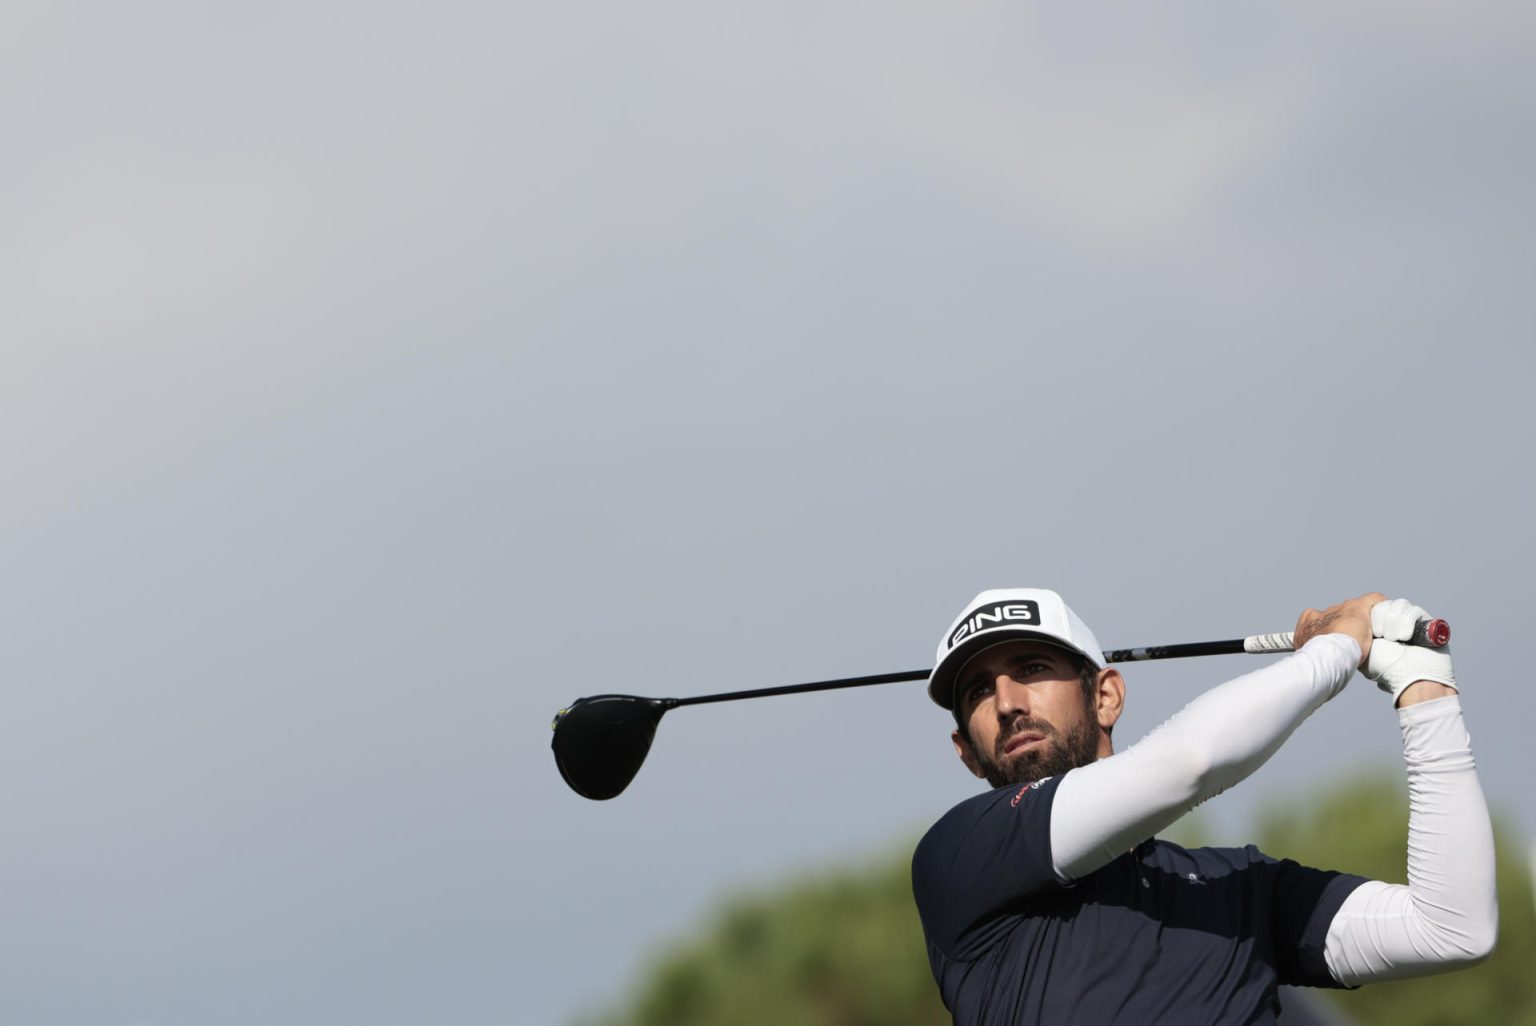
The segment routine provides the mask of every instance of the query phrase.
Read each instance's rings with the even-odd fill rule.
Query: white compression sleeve
[[[1371,881],[1350,893],[1333,919],[1325,941],[1325,961],[1336,980],[1347,985],[1444,971],[1480,961],[1491,952],[1498,932],[1492,829],[1457,697],[1451,696],[1399,709],[1409,789],[1408,886]]]
[[[1315,636],[1293,655],[1207,691],[1129,749],[1064,775],[1051,810],[1051,847],[1054,872],[1065,883],[1096,870],[1165,827],[1192,808],[1245,778],[1266,761],[1310,714],[1340,691],[1351,677],[1362,656],[1358,643],[1344,634]]]

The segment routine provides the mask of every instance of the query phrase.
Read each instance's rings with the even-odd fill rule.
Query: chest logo
[[[1009,806],[1016,808],[1020,803],[1023,797],[1031,790],[1037,790],[1051,778],[1049,776],[1022,786],[1012,799]]]

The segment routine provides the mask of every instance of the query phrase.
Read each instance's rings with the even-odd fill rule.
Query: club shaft
[[[1110,650],[1105,652],[1106,663],[1114,663],[1231,654],[1267,654],[1291,650],[1294,637],[1288,632],[1225,640]],[[716,694],[660,700],[667,708],[802,693],[923,680],[930,676],[932,670],[913,670],[893,673],[837,679]],[[1410,643],[1439,648],[1433,639],[1438,635],[1448,638],[1449,628],[1442,620],[1420,622]]]
[[[930,676],[931,670],[917,670],[893,673],[780,686],[726,693],[667,700],[668,708],[742,699],[763,697],[921,680]]]
[[[1106,662],[1115,663],[1212,655],[1243,654],[1249,650],[1244,647],[1248,639],[1240,638],[1227,640],[1110,650],[1105,652]],[[1276,635],[1275,637],[1290,637],[1290,635]]]
[[[1253,636],[1229,640],[1112,650],[1105,653],[1106,661],[1111,663],[1225,654],[1267,654],[1292,650],[1295,636],[1288,632]],[[1409,643],[1417,646],[1439,648],[1448,643],[1450,631],[1448,623],[1440,619],[1418,621]]]
[[[922,680],[928,679],[932,671],[926,669],[839,679],[662,700],[667,709],[684,706],[708,704],[720,702]],[[1243,653],[1245,639],[1114,650],[1105,653],[1106,661],[1111,663],[1192,656]]]

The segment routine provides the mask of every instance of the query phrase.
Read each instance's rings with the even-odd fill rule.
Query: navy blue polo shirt
[[[1274,1023],[1279,1010],[1276,984],[1337,987],[1322,958],[1327,929],[1343,900],[1365,878],[1318,870],[1268,857],[1253,847],[1188,849],[1152,839],[1070,886],[1057,882],[1050,853],[1050,812],[1062,776],[1027,785],[1003,787],[963,802],[945,815],[920,841],[913,859],[913,887],[935,979],[957,1025],[1146,1026],[1159,1023],[1240,1026]]]

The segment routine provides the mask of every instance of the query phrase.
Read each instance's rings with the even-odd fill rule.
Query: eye
[[[983,677],[975,680],[966,686],[963,692],[963,700],[966,705],[974,704],[990,694],[993,686],[992,681]]]

